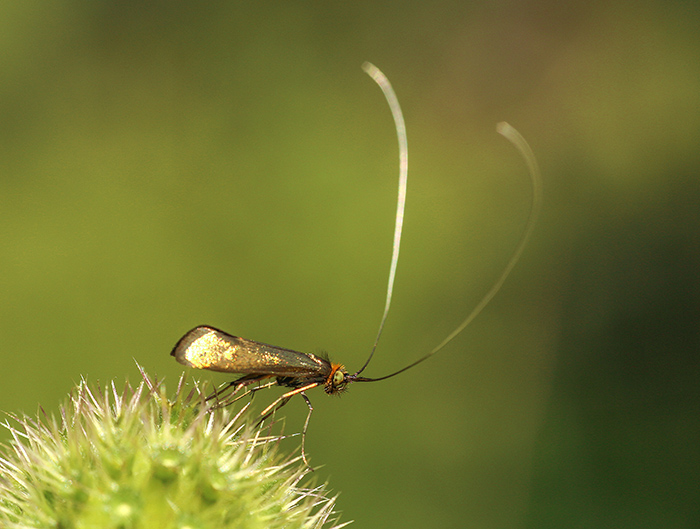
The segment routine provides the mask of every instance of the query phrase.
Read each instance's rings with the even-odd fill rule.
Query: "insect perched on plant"
[[[404,214],[407,185],[407,143],[404,119],[395,93],[385,75],[372,64],[364,63],[363,68],[381,88],[389,104],[395,124],[399,145],[400,168],[398,198],[392,256],[384,311],[373,347],[363,366],[354,373],[349,373],[344,366],[319,356],[274,346],[233,336],[210,326],[199,326],[186,333],[178,342],[171,353],[181,364],[196,368],[244,375],[218,389],[209,399],[217,398],[216,407],[226,406],[245,396],[267,387],[278,385],[290,389],[260,412],[260,423],[298,394],[304,399],[309,409],[302,432],[302,459],[308,465],[305,449],[305,438],[313,408],[305,392],[321,385],[328,395],[339,393],[355,382],[370,382],[388,379],[413,367],[437,353],[456,337],[483,309],[496,294],[519,259],[532,232],[541,203],[541,186],[539,172],[535,158],[527,143],[517,131],[506,123],[498,123],[497,130],[517,148],[527,164],[532,184],[532,199],[529,216],[522,238],[499,278],[483,298],[461,324],[430,352],[397,371],[378,378],[367,378],[360,375],[371,361],[384,327],[391,303],[393,286],[398,259]],[[252,388],[240,395],[236,396],[240,389],[267,379],[274,379],[266,383]]]

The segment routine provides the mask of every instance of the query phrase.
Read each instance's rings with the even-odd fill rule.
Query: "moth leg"
[[[227,406],[232,404],[241,398],[249,394],[253,390],[250,390],[235,398],[234,397],[239,390],[253,383],[259,382],[269,376],[263,376],[253,374],[245,376],[223,385],[217,389],[205,399],[205,402],[216,398],[216,402],[212,408],[218,408]],[[276,384],[276,381],[256,388],[256,390]],[[233,390],[229,392],[229,388],[233,388]]]
[[[302,433],[302,445],[301,449],[302,453],[302,458],[307,467],[313,471],[313,469],[309,464],[306,456],[305,447],[305,443],[306,433],[313,408],[308,398],[304,392],[320,385],[317,381],[295,389],[286,393],[281,396],[262,411],[258,420],[257,424],[261,423],[272,414],[278,410],[288,402],[294,395],[301,394],[310,409],[306,419]]]
[[[253,395],[258,391],[264,389],[277,385],[277,381],[272,381],[249,389],[242,394],[234,397],[235,394],[238,390],[238,388],[218,405],[215,407],[224,407],[229,406],[242,399],[250,395],[252,400]]]
[[[258,424],[262,422],[266,419],[273,413],[286,404],[294,395],[301,394],[306,391],[320,385],[317,381],[295,389],[284,394],[277,399],[268,406],[260,413],[260,417],[258,420]]]
[[[313,471],[313,468],[310,466],[306,457],[305,446],[306,435],[311,415],[313,411],[313,407],[309,399],[305,393],[301,393],[301,395],[305,401],[309,409],[309,411],[303,427],[302,434],[301,452],[303,461],[309,469]]]
[[[216,398],[217,400],[225,394],[229,389],[229,388],[233,387],[233,393],[236,393],[240,388],[252,383],[261,378],[259,375],[248,375],[229,382],[224,383],[214,390],[210,395],[206,397],[205,402]]]

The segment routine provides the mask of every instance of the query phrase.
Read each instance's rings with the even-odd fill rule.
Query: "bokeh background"
[[[356,2],[3,2],[0,12],[0,410],[34,414],[39,404],[53,412],[81,375],[94,382],[138,380],[135,360],[173,387],[182,370],[167,354],[181,334],[197,324],[209,323],[241,336],[304,351],[324,350],[353,370],[364,362],[379,324],[388,270],[398,167],[393,123],[381,92],[359,68],[368,59],[384,70],[396,88],[408,125],[410,177],[405,233],[392,313],[368,376],[387,374],[427,352],[458,324],[495,280],[522,233],[530,197],[525,167],[512,147],[495,132],[495,122],[507,119],[529,139],[543,169],[546,202],[532,242],[500,294],[466,332],[439,355],[395,379],[352,387],[341,399],[310,392],[315,409],[306,445],[319,478],[340,494],[339,508],[360,527],[599,528],[690,528],[700,524],[700,267],[700,16],[695,2],[462,2]],[[284,408],[288,431],[300,430],[307,408],[300,399]],[[196,373],[198,378],[219,383],[228,377]],[[279,390],[255,398],[263,406]]]

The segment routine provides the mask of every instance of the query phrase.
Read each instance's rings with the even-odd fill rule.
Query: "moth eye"
[[[333,376],[333,386],[337,386],[341,385],[344,381],[345,377],[344,373],[340,370],[337,370]]]

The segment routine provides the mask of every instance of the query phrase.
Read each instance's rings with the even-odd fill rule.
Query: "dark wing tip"
[[[203,326],[198,326],[192,329],[180,338],[172,350],[170,355],[176,358],[181,363],[189,366],[189,362],[185,360],[184,356],[191,343],[205,334],[214,331],[219,331],[216,329],[209,326],[201,325]]]

